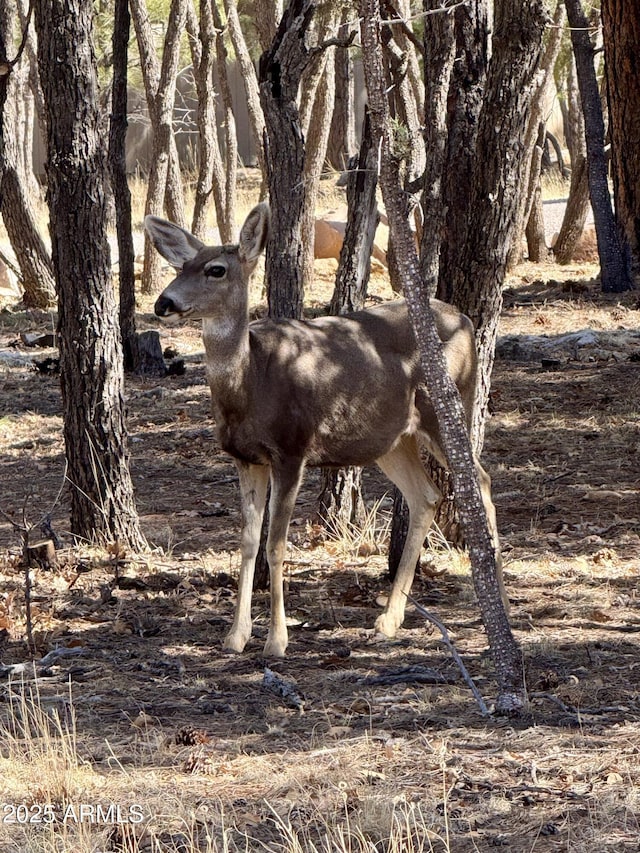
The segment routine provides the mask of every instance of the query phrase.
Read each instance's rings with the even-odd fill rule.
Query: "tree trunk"
[[[309,30],[315,7],[314,0],[292,0],[283,17],[272,45],[261,57],[259,70],[260,96],[265,122],[264,151],[271,206],[271,230],[279,238],[268,241],[266,250],[265,273],[270,317],[301,318],[303,313],[303,250],[300,225],[302,217],[305,191],[303,180],[305,150],[297,101],[300,82],[310,59]],[[260,549],[256,561],[254,588],[265,589],[269,581],[265,547],[269,516],[268,507],[263,520]]]
[[[376,199],[378,155],[372,144],[370,118],[365,110],[359,154],[355,166],[349,173],[347,180],[347,199],[348,213],[343,244],[340,254],[334,290],[329,309],[331,314],[343,314],[358,310],[364,307],[370,273],[372,252],[379,218]]]
[[[558,2],[549,36],[535,79],[529,119],[523,143],[525,148],[520,182],[521,186],[527,188],[525,192],[521,192],[517,209],[513,240],[508,259],[508,267],[511,268],[522,260],[522,248],[536,194],[540,184],[540,163],[545,134],[546,116],[543,115],[554,78],[553,73],[562,42],[563,27],[565,16],[564,2]],[[541,257],[547,255],[546,250],[539,245],[533,251]],[[529,251],[529,261],[534,259]]]
[[[198,171],[192,228],[193,233],[202,238],[204,234],[209,200],[213,194],[221,243],[232,243],[235,236],[235,196],[237,165],[237,145],[235,131],[235,122],[227,76],[227,55],[224,43],[222,25],[216,3],[211,0],[200,0],[200,24],[198,36],[191,34],[192,61],[198,99],[197,118],[199,133],[199,156]],[[219,95],[223,101],[225,112],[225,153],[223,158],[218,137],[216,111],[216,100]],[[212,86],[214,65],[216,65],[218,92]]]
[[[52,263],[46,247],[38,230],[36,219],[21,176],[11,162],[8,153],[12,146],[8,135],[5,131],[5,144],[6,160],[0,188],[0,209],[6,230],[20,269],[22,286],[24,290],[23,302],[29,307],[50,308],[55,304],[55,288]]]
[[[261,94],[257,75],[247,47],[240,23],[236,0],[224,0],[228,31],[241,72],[241,76],[245,89],[250,126],[256,150],[258,162],[263,178],[261,196],[263,198],[268,179],[266,156],[264,149],[265,121],[261,105]]]
[[[48,192],[53,259],[59,303],[58,326],[65,444],[71,490],[71,531],[88,540],[99,538],[120,540],[137,550],[145,545],[139,526],[128,464],[128,446],[124,415],[124,388],[121,346],[114,293],[110,275],[109,246],[105,227],[107,164],[106,141],[99,115],[97,75],[92,39],[93,0],[38,0],[34,3],[40,72],[47,111]]]
[[[360,150],[357,163],[349,173],[347,183],[348,218],[336,276],[336,283],[330,306],[330,313],[336,315],[348,313],[364,307],[370,271],[370,262],[378,219],[376,195],[378,155],[373,147],[368,112],[365,112]],[[344,469],[324,469],[322,490],[319,499],[319,514],[325,525],[336,528],[339,521],[356,524],[361,520],[363,513],[363,501],[361,491],[361,469],[350,467]]]
[[[253,7],[254,21],[257,30],[262,52],[266,51],[269,47],[275,36],[283,11],[283,5],[282,0],[257,0]]]
[[[454,477],[456,496],[469,547],[474,583],[495,664],[500,691],[497,706],[501,712],[516,713],[523,707],[524,690],[520,652],[511,632],[500,593],[494,549],[482,501],[460,397],[447,371],[443,352],[429,303],[428,288],[421,275],[413,237],[406,216],[406,202],[402,190],[397,160],[394,155],[382,62],[378,0],[359,0],[359,11],[363,20],[362,29],[363,58],[372,122],[374,141],[380,141],[380,184],[397,251],[397,261],[410,316],[418,343],[427,387],[437,415],[444,447]],[[434,238],[434,255],[438,252],[439,236]]]
[[[546,134],[544,122],[540,122],[538,142],[534,150],[531,162],[530,175],[530,208],[525,232],[527,243],[527,248],[529,261],[538,263],[546,261],[549,256],[549,252],[546,241],[544,214],[542,199],[541,176],[541,166],[543,149]]]
[[[181,226],[185,226],[184,204],[173,131],[173,112],[176,79],[179,57],[180,40],[186,19],[186,0],[172,0],[168,19],[161,66],[157,58],[152,29],[144,0],[130,0],[130,7],[136,33],[149,112],[153,130],[152,156],[145,209],[145,214],[162,215],[166,196],[168,217]],[[160,257],[145,234],[145,252],[142,285],[143,292],[151,293],[159,275]]]
[[[109,139],[109,161],[111,181],[115,204],[118,251],[119,298],[119,318],[125,370],[134,370],[137,364],[137,348],[134,262],[135,256],[132,234],[131,209],[131,199],[126,172],[125,144],[127,127],[127,67],[130,20],[128,0],[115,0],[112,43],[113,53],[113,68],[111,116]]]
[[[465,7],[457,7],[453,13],[455,28],[455,57],[451,73],[447,109],[447,135],[444,171],[442,177],[442,196],[446,201],[446,215],[440,255],[440,269],[436,295],[444,301],[453,302],[455,274],[459,261],[460,250],[467,238],[469,198],[471,191],[473,169],[476,158],[476,142],[489,58],[489,23],[488,0],[474,0]],[[438,47],[425,40],[426,65],[431,64],[430,55]],[[428,244],[420,250],[423,257],[429,250],[430,232],[425,228],[422,239]],[[464,305],[457,306],[464,311]]]
[[[589,23],[579,0],[565,0],[576,64],[577,75],[584,117],[587,152],[587,170],[590,196],[601,268],[601,285],[604,292],[623,292],[633,287],[630,269],[630,260],[628,248],[621,238],[612,208],[607,176],[607,165],[604,147],[605,135],[601,101],[594,66],[594,51],[589,32]]]
[[[315,7],[313,0],[293,0],[284,15],[276,37],[270,49],[262,55],[260,62],[260,96],[266,125],[265,144],[265,156],[272,213],[272,233],[278,236],[267,244],[265,269],[270,317],[302,317],[304,282],[302,277],[304,252],[300,226],[304,205],[305,188],[303,181],[305,151],[297,100],[302,76],[310,60],[309,29]]]
[[[637,5],[624,0],[602,0],[601,9],[603,28],[606,78],[609,109],[609,132],[616,216],[623,227],[636,261],[640,264],[640,163],[637,156],[628,156],[629,149],[637,152],[640,147],[640,66],[638,62],[638,47],[640,43],[640,12]]]
[[[590,207],[586,155],[586,143],[584,129],[584,121],[577,83],[575,60],[572,54],[567,75],[566,117],[564,121],[564,129],[571,160],[571,179],[568,199],[560,231],[553,246],[553,251],[556,261],[560,264],[567,264],[571,262],[575,249],[582,234]]]
[[[537,0],[524,4],[517,0],[499,0],[495,6],[493,48],[480,115],[471,183],[451,189],[464,199],[467,209],[466,235],[459,244],[457,262],[447,271],[453,278],[453,303],[471,318],[475,326],[479,360],[477,396],[472,427],[472,442],[477,454],[482,449],[498,323],[502,305],[502,291],[508,254],[512,244],[521,187],[517,183],[523,167],[524,147],[514,142],[524,138],[529,120],[529,111],[535,88],[535,75],[539,67],[547,16],[543,0]]]
[[[301,236],[303,247],[303,266],[302,273],[303,289],[312,285],[314,274],[314,239],[316,212],[319,185],[325,161],[335,97],[335,67],[334,63],[335,47],[324,50],[324,72],[317,88],[308,130],[305,137],[304,169],[302,178],[305,188],[301,226]]]
[[[26,165],[21,136],[21,106],[25,100],[24,92],[27,81],[14,70],[7,78],[8,84],[5,111],[4,154],[4,169],[0,183],[0,210],[9,239],[20,269],[25,304],[30,307],[49,308],[55,303],[55,289],[51,259],[39,232],[31,200],[35,180],[31,164]],[[12,43],[17,11],[15,4],[6,3],[0,14],[0,28],[5,43]]]
[[[333,168],[342,172],[356,149],[354,87],[352,55],[349,48],[337,48],[335,55],[335,99],[327,152],[327,158]],[[338,32],[338,37],[342,42],[347,42],[351,31],[351,27],[348,22],[351,15],[351,9],[345,9],[343,13],[343,21]]]

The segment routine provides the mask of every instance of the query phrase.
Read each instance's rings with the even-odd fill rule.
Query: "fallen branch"
[[[407,599],[414,605],[419,613],[426,619],[438,628],[442,636],[441,642],[448,648],[455,662],[459,668],[465,681],[469,687],[479,707],[482,716],[487,717],[492,715],[483,698],[475,684],[449,636],[445,625],[415,600],[411,595],[407,595]]]

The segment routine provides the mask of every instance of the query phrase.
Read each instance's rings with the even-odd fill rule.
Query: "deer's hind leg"
[[[238,653],[242,652],[251,635],[252,626],[251,605],[256,556],[258,552],[269,478],[269,470],[268,466],[246,464],[238,461],[236,465],[238,471],[241,497],[242,526],[241,539],[241,561],[236,608],[233,624],[224,641],[224,648]]]
[[[404,436],[393,450],[375,461],[385,474],[401,491],[409,507],[409,530],[387,605],[382,614],[376,619],[375,627],[377,631],[389,637],[393,637],[403,621],[407,596],[412,586],[416,564],[420,556],[421,549],[441,498],[441,494],[427,474],[421,460],[416,438],[412,436]]]

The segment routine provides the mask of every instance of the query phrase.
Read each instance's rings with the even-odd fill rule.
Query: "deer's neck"
[[[203,338],[206,354],[207,376],[211,391],[214,412],[218,416],[229,410],[238,410],[244,406],[246,397],[246,379],[249,367],[249,333],[248,310],[232,315],[227,314],[219,318],[208,318],[203,320]]]

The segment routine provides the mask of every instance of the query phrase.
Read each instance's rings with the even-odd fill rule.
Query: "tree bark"
[[[106,141],[99,114],[96,63],[91,39],[93,6],[92,0],[36,0],[34,7],[40,72],[47,111],[47,169],[51,235],[59,308],[58,324],[65,445],[71,489],[71,532],[87,539],[117,539],[138,550],[146,544],[139,527],[128,463],[128,446],[124,415],[124,388],[121,344],[117,320],[117,310],[110,272],[109,247],[105,226],[107,166]]]
[[[31,201],[35,179],[30,162],[26,165],[21,136],[20,105],[25,102],[24,91],[26,80],[17,76],[17,66],[7,75],[8,85],[5,107],[5,118],[3,172],[0,182],[0,210],[9,239],[20,269],[22,286],[24,290],[23,302],[29,307],[50,308],[55,302],[55,289],[51,259],[37,226],[36,217]],[[6,3],[0,14],[0,28],[5,43],[12,43],[17,14],[16,4]]]
[[[240,69],[242,79],[245,89],[250,126],[254,140],[258,162],[263,178],[263,188],[260,193],[262,198],[268,181],[266,154],[264,150],[265,118],[262,110],[260,88],[257,75],[246,44],[240,23],[236,0],[224,0],[224,4],[229,34]]]
[[[535,76],[533,93],[528,124],[524,140],[524,150],[520,185],[526,188],[526,192],[521,192],[518,204],[512,245],[509,252],[508,267],[511,268],[522,260],[523,239],[527,230],[536,193],[540,185],[540,168],[546,118],[543,114],[554,78],[553,73],[562,42],[563,26],[565,18],[565,8],[562,0],[556,7],[553,23],[539,67]],[[547,254],[546,249],[538,244],[534,249],[534,254],[541,258]],[[529,260],[535,260],[529,251]]]
[[[336,283],[330,306],[330,314],[339,315],[358,310],[364,307],[370,271],[371,256],[378,219],[376,195],[378,156],[373,146],[368,112],[365,112],[360,150],[357,163],[349,173],[347,183],[348,218],[336,276]],[[323,482],[319,501],[319,515],[325,525],[336,527],[339,521],[357,525],[363,514],[363,502],[361,490],[361,468],[349,467],[345,469],[323,469]]]
[[[451,73],[447,109],[447,137],[442,195],[446,202],[446,215],[440,255],[440,269],[436,295],[444,301],[453,302],[455,274],[459,261],[460,250],[467,238],[469,198],[471,191],[473,169],[476,158],[476,142],[489,58],[489,0],[473,0],[465,7],[457,7],[453,13],[455,28],[455,56]],[[438,45],[425,41],[425,63],[427,67],[432,63],[430,56]],[[431,236],[426,228],[423,233],[427,253]],[[433,8],[432,2],[424,9]],[[457,306],[464,311],[464,305]]]
[[[523,189],[517,182],[521,174],[525,149],[519,141],[525,137],[540,59],[547,16],[543,0],[536,0],[523,4],[518,0],[499,0],[495,5],[493,46],[477,133],[476,151],[470,185],[451,189],[464,197],[467,210],[465,235],[459,244],[457,262],[448,271],[453,281],[452,294],[454,304],[470,317],[475,326],[479,361],[477,394],[472,429],[472,443],[478,454],[483,444],[497,329],[502,303],[502,291],[509,249],[512,245],[519,197]]]
[[[541,176],[541,168],[543,149],[545,143],[546,131],[544,122],[540,122],[538,140],[533,153],[530,166],[529,211],[525,232],[527,243],[528,261],[539,263],[546,261],[549,256],[549,252],[546,241],[544,214],[542,199]]]
[[[131,197],[127,179],[125,146],[127,127],[127,69],[130,22],[128,0],[115,0],[113,34],[112,38],[113,58],[112,102],[109,138],[109,166],[116,213],[116,225],[118,249],[119,301],[119,318],[125,370],[134,370],[138,363],[137,348],[134,262],[135,256],[132,233],[131,208]]]
[[[272,212],[272,232],[279,238],[267,244],[265,269],[270,317],[302,317],[304,295],[303,268],[304,248],[302,243],[300,226],[304,205],[305,188],[303,181],[305,150],[297,99],[302,76],[311,58],[310,34],[309,30],[315,7],[315,0],[292,0],[282,19],[275,39],[270,49],[262,55],[260,62],[260,96],[266,124],[265,145],[265,156]]]
[[[200,0],[200,23],[199,38],[192,34],[192,59],[198,99],[197,119],[199,131],[199,161],[192,229],[193,233],[203,238],[209,199],[213,195],[221,243],[232,243],[235,236],[235,205],[237,166],[237,142],[233,109],[227,74],[227,53],[224,43],[222,23],[216,3],[211,0]],[[218,136],[216,113],[216,99],[219,94],[224,106],[225,143],[223,156]],[[213,86],[214,64],[217,71],[217,92]]]
[[[303,266],[302,273],[303,289],[312,285],[314,274],[314,239],[316,211],[319,185],[326,156],[330,129],[335,99],[335,47],[330,47],[323,50],[324,69],[316,91],[307,132],[305,133],[303,180],[305,188],[301,224],[301,236],[303,247]],[[322,29],[323,36],[327,34],[337,22],[335,16],[330,14]]]
[[[616,216],[623,226],[636,261],[640,264],[640,164],[637,157],[627,156],[630,150],[638,151],[640,147],[640,64],[638,60],[638,47],[640,43],[640,13],[638,5],[620,0],[602,0],[601,7],[605,57],[605,68],[609,109],[609,132]]]
[[[380,39],[380,18],[377,0],[359,0],[359,11],[362,18],[363,57],[374,139],[380,142],[380,183],[397,251],[398,267],[409,312],[418,343],[427,388],[437,415],[444,446],[454,479],[456,496],[469,548],[474,582],[490,644],[499,684],[498,711],[515,714],[523,708],[524,690],[520,652],[511,632],[500,594],[494,550],[482,501],[460,397],[447,371],[443,352],[429,303],[428,287],[421,276],[413,237],[406,218],[406,203],[401,186],[398,162],[394,155],[382,65],[382,51]],[[440,249],[435,238],[434,254]]]
[[[574,58],[572,53],[567,75],[566,117],[564,123],[564,129],[571,161],[571,179],[568,199],[560,231],[553,246],[554,257],[559,264],[567,264],[571,262],[575,249],[582,234],[590,207],[588,180],[587,176],[586,143],[584,129],[584,121],[577,83]]]
[[[346,168],[349,158],[355,153],[357,146],[355,128],[355,113],[353,67],[351,52],[348,48],[337,48],[335,55],[335,99],[327,152],[327,158],[333,168],[341,172]],[[347,42],[352,28],[348,22],[352,14],[350,9],[345,9],[343,13],[343,22],[338,31],[338,37],[342,42]]]
[[[347,180],[347,199],[348,213],[343,244],[340,254],[334,290],[329,309],[331,314],[344,314],[364,308],[371,266],[371,257],[379,218],[376,199],[378,156],[373,146],[368,111],[365,111],[359,154],[354,168],[349,172]]]
[[[607,165],[604,147],[605,133],[601,102],[594,66],[594,51],[589,32],[589,23],[579,0],[565,0],[576,64],[577,75],[584,117],[587,152],[587,170],[590,196],[601,268],[601,284],[603,292],[623,292],[633,287],[630,269],[629,251],[617,226],[611,203],[607,175]]]

